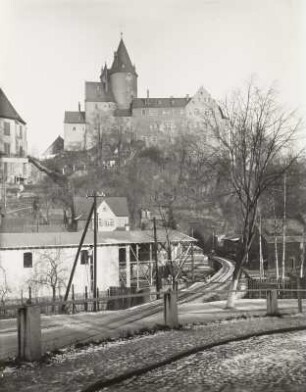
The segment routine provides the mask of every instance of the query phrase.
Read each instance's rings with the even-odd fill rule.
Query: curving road
[[[305,390],[306,380],[306,331],[294,332],[257,337],[216,347],[193,355],[172,363],[164,367],[104,389],[100,391],[156,391],[162,392],[171,391],[191,391],[228,392],[240,391],[263,392],[301,392]]]

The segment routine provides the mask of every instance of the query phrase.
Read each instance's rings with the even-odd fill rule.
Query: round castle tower
[[[129,109],[133,98],[137,98],[137,78],[138,76],[135,69],[135,66],[133,66],[126,48],[122,38],[121,39],[118,48],[114,55],[114,60],[111,68],[109,72],[110,76],[110,83],[112,92],[119,109]]]

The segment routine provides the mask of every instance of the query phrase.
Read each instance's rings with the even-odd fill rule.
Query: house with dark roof
[[[4,175],[5,182],[9,184],[13,184],[26,182],[28,175],[27,144],[27,135],[26,124],[22,117],[18,113],[1,88],[0,89],[0,172],[5,174]]]
[[[129,212],[127,198],[125,197],[104,197],[100,202],[97,207],[98,221],[98,231],[102,231],[129,230]],[[79,197],[75,196],[74,199],[74,203],[78,224],[78,230],[82,230],[86,223],[92,204],[92,199],[84,197]],[[91,228],[93,228],[93,224],[92,222]]]
[[[97,139],[103,134],[111,133],[119,122],[127,134],[131,134],[132,140],[143,140],[147,146],[153,145],[162,142],[170,143],[174,140],[175,136],[190,130],[206,138],[213,136],[208,134],[207,119],[212,115],[219,117],[222,121],[226,121],[218,106],[207,91],[202,86],[193,97],[186,96],[177,98],[173,97],[149,97],[149,89],[145,98],[138,97],[137,87],[138,75],[130,57],[124,42],[122,36],[118,48],[114,55],[111,67],[106,64],[101,68],[100,81],[85,81],[85,111],[65,112],[64,128],[65,132],[65,150],[72,150],[89,149],[97,143]]]

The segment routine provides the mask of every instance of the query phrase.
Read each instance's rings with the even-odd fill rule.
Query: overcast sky
[[[297,107],[302,113],[306,114],[306,0],[298,0],[0,0],[0,85],[19,113],[27,123],[29,147],[42,151],[63,131],[64,110],[77,110],[78,100],[84,105],[84,81],[98,81],[101,65],[106,61],[110,66],[122,32],[128,51],[138,73],[138,96],[145,96],[147,87],[152,97],[193,95],[202,84],[216,99],[221,99],[233,89],[240,86],[255,73],[264,86],[275,82],[283,100],[293,107]]]

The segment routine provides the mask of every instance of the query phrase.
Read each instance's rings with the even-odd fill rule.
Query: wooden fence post
[[[76,312],[76,306],[74,302],[75,300],[74,284],[72,284],[71,290],[72,288],[71,294],[73,303],[72,304],[72,313],[75,314]]]
[[[87,312],[88,310],[88,301],[87,303],[88,299],[88,289],[86,285],[85,287],[85,296],[84,311]]]
[[[96,293],[96,302],[97,300],[96,305],[96,311],[99,311],[99,289],[97,286]]]
[[[28,299],[28,303],[31,303],[32,301],[32,291],[30,285],[28,288],[28,294],[29,298]]]
[[[303,309],[302,308],[302,292],[300,291],[301,289],[301,278],[299,277],[297,277],[297,291],[298,307],[298,312],[301,313],[302,313]]]

